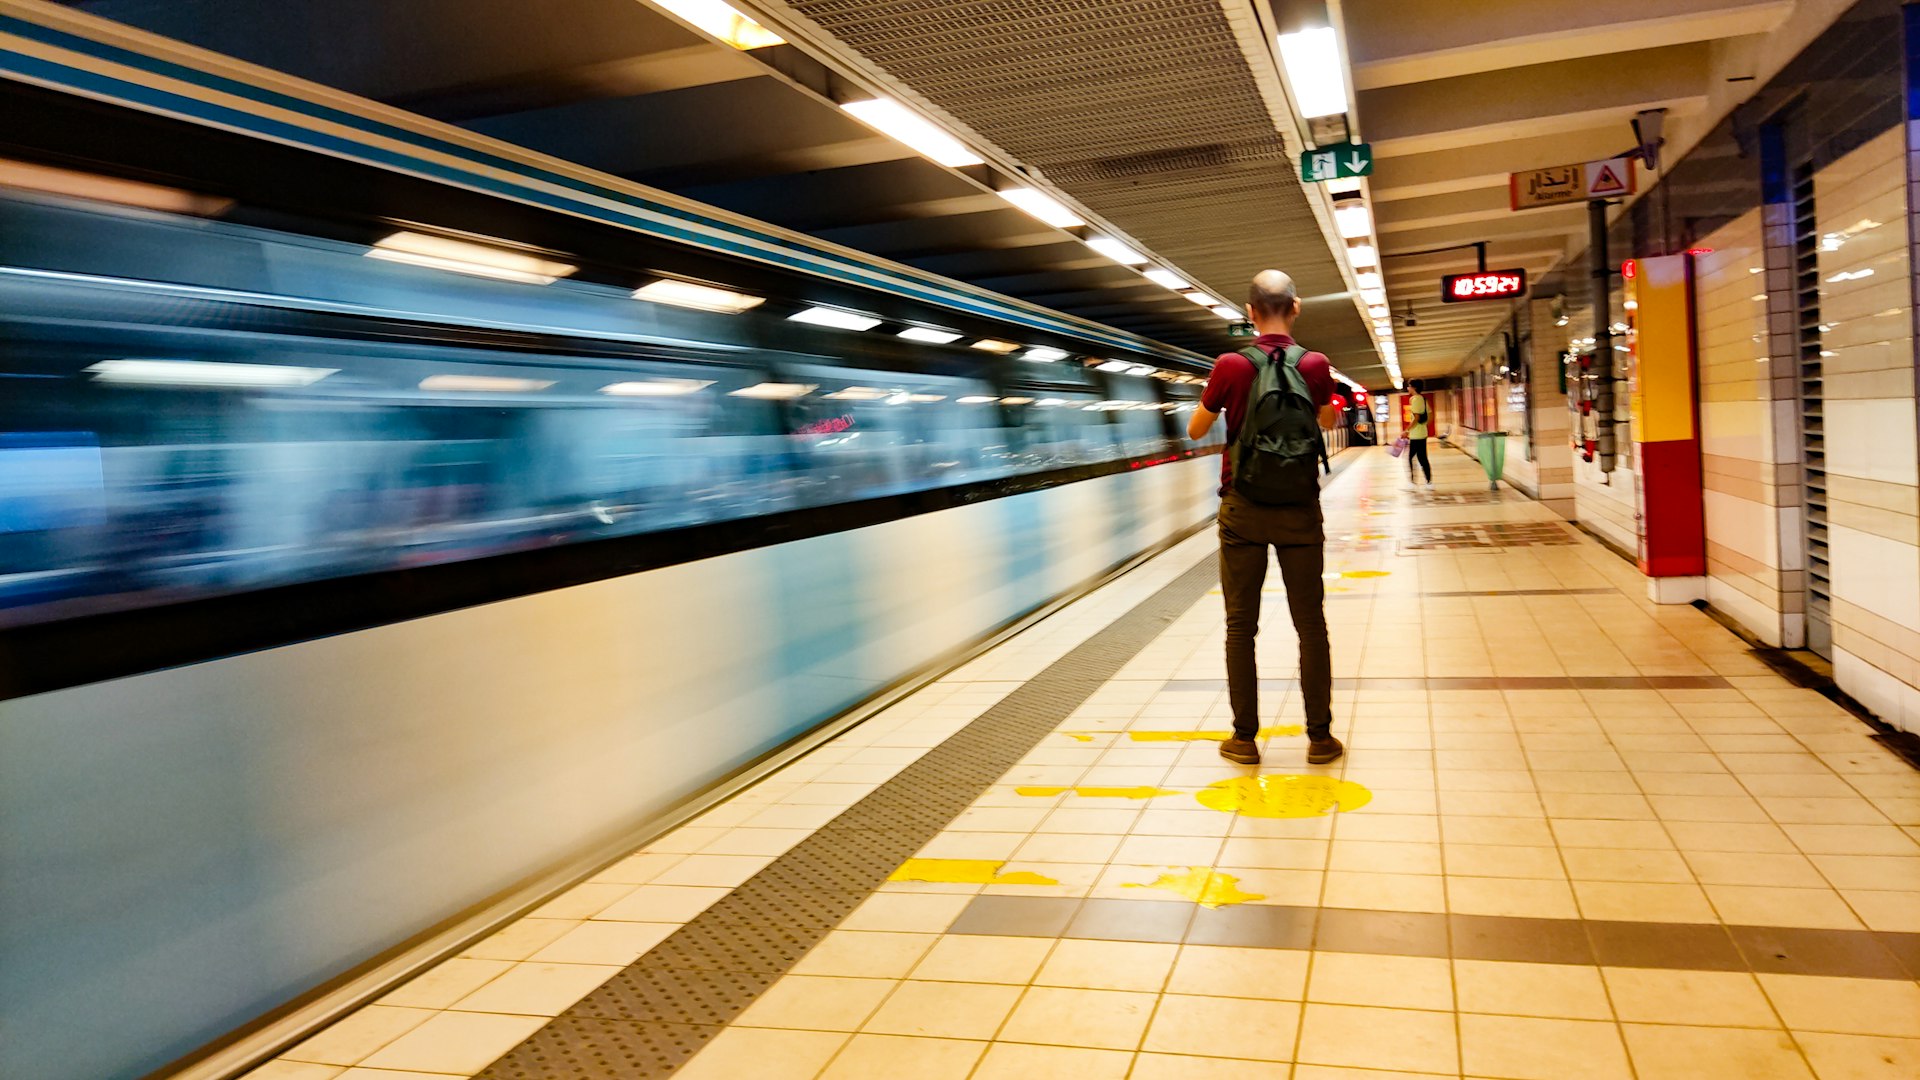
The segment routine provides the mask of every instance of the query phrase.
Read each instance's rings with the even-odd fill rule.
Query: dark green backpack
[[[1231,448],[1233,487],[1251,501],[1270,506],[1312,505],[1319,497],[1319,466],[1324,450],[1317,412],[1298,363],[1307,350],[1292,344],[1280,357],[1270,358],[1257,346],[1241,350],[1254,366],[1255,376],[1244,419]]]

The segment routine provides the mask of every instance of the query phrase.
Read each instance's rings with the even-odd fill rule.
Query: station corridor
[[[1242,768],[1216,756],[1228,720],[1212,530],[1194,534],[249,1074],[260,1080],[642,1076],[791,1078],[1248,1080],[1910,1078],[1920,1069],[1920,774],[1870,738],[1873,730],[1815,692],[1794,687],[1699,610],[1650,605],[1635,567],[1508,488],[1491,493],[1472,459],[1442,448],[1432,490],[1409,487],[1402,463],[1376,449],[1351,451],[1325,494],[1336,719],[1347,757],[1308,767],[1293,693],[1294,643],[1279,593],[1270,594],[1260,641],[1266,763]]]

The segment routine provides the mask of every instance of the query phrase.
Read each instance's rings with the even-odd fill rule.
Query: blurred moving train
[[[558,543],[660,530],[1155,454],[1176,446],[1168,414],[1191,407],[1199,379],[1137,362],[1100,360],[825,308],[759,303],[733,314],[672,305],[728,303],[723,295],[686,289],[646,304],[611,286],[561,280],[539,287],[364,256],[386,250],[175,216],[16,194],[0,200],[7,255],[0,272],[0,603],[0,626],[260,586],[455,560]],[[793,321],[789,314],[838,321],[838,326]]]

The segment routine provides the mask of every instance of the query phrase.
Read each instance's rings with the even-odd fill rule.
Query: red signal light
[[[1635,278],[1637,273],[1637,260],[1631,259],[1627,259],[1621,265],[1621,273],[1624,278],[1630,280]]]

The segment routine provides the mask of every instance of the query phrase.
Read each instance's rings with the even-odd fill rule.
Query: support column
[[[1537,475],[1535,498],[1568,521],[1575,519],[1575,502],[1571,415],[1567,406],[1567,392],[1561,360],[1568,338],[1567,329],[1557,325],[1551,300],[1529,301],[1530,340],[1528,357],[1530,378],[1528,406],[1532,415],[1534,459]]]

